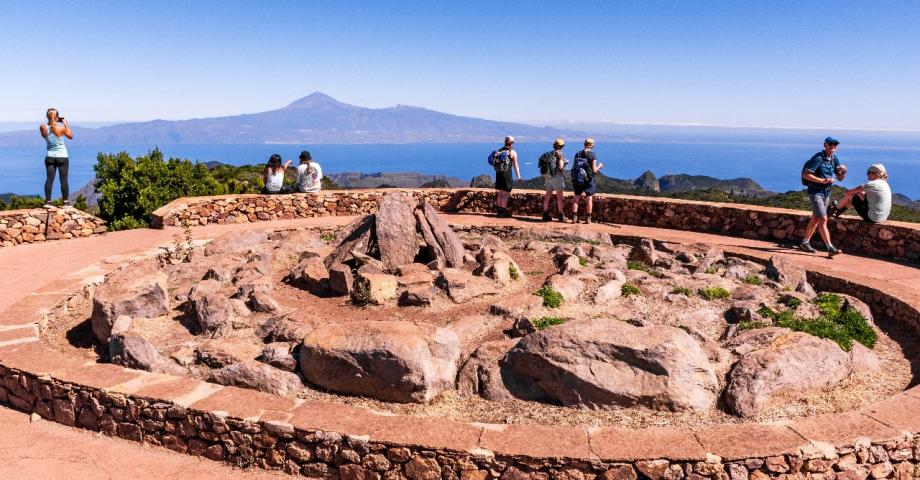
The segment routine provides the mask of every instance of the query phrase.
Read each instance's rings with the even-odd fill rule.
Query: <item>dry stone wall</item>
[[[0,246],[9,247],[21,244],[63,239],[86,237],[106,233],[106,223],[100,219],[75,208],[67,207],[64,208],[16,210],[0,212]]]
[[[713,233],[754,239],[786,242],[801,238],[808,220],[808,212],[746,205],[700,202],[646,197],[600,194],[594,198],[594,220],[600,222],[634,225]],[[158,228],[187,224],[193,226],[211,223],[240,223],[322,216],[367,214],[376,211],[377,202],[387,190],[360,190],[356,191],[330,191],[317,194],[263,195],[245,195],[180,199],[155,211],[151,226]],[[899,258],[915,262],[920,261],[920,226],[902,222],[890,222],[883,224],[869,224],[857,219],[844,218],[831,221],[830,228],[836,245],[846,252],[871,256]],[[458,213],[485,213],[493,211],[495,191],[482,189],[416,189],[404,191],[418,199],[427,199],[436,209]],[[540,215],[543,192],[519,191],[513,194],[510,208],[515,215]]]

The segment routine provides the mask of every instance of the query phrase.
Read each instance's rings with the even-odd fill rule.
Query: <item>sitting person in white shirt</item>
[[[306,193],[319,192],[321,189],[322,172],[321,167],[318,163],[312,161],[312,157],[309,151],[302,151],[299,157],[300,163],[297,168],[296,191]]]
[[[889,215],[892,203],[892,196],[890,188],[887,182],[888,176],[886,169],[882,164],[877,163],[870,166],[867,172],[868,182],[845,192],[844,197],[836,204],[832,203],[831,214],[837,217],[851,205],[865,221],[872,223],[880,223],[886,221]]]

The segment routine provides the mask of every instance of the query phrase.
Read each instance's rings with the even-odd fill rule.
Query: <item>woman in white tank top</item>
[[[290,159],[282,165],[282,160],[281,156],[277,154],[273,154],[270,158],[264,170],[263,175],[264,184],[263,193],[270,194],[284,193],[283,183],[285,172],[292,162]]]

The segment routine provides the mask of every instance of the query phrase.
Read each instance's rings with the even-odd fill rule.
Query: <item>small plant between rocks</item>
[[[656,278],[662,277],[662,273],[652,266],[651,266],[644,262],[638,261],[627,261],[627,269],[632,270],[643,271]]]
[[[509,267],[509,275],[511,279],[515,281],[519,280],[521,276],[520,271],[516,268],[514,264],[510,264]]]
[[[755,274],[751,274],[744,277],[743,280],[744,283],[750,285],[759,286],[763,284],[763,280],[759,275]]]
[[[543,298],[543,306],[550,308],[558,308],[564,301],[562,294],[551,287],[552,286],[545,285],[535,292],[534,294]]]
[[[551,326],[560,325],[566,322],[566,319],[559,317],[542,317],[532,321],[533,326],[538,330],[542,330],[546,328]]]
[[[587,267],[588,265],[588,260],[584,257],[579,256],[578,259],[579,259],[579,263],[581,267]]]
[[[370,305],[372,300],[370,293],[370,289],[367,283],[359,281],[360,282],[355,282],[353,290],[351,294],[352,305],[363,307]]]
[[[757,313],[773,320],[776,325],[834,341],[845,351],[850,351],[854,340],[871,349],[875,346],[877,339],[877,334],[863,315],[854,309],[842,310],[843,300],[839,296],[831,293],[823,293],[816,298],[814,302],[822,313],[818,318],[803,318],[795,314],[793,310],[774,311],[768,307],[762,306]]]
[[[676,287],[670,291],[671,294],[677,294],[684,295],[688,297],[692,297],[694,294],[693,290],[687,287]]]
[[[630,283],[624,283],[621,288],[621,292],[622,296],[627,297],[631,295],[639,295],[642,293],[640,288]]]
[[[724,299],[730,297],[730,292],[724,288],[720,287],[706,287],[698,290],[699,296],[707,300]]]

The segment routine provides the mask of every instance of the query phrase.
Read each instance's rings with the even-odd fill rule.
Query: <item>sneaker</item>
[[[828,257],[831,258],[840,253],[842,252],[834,246],[828,248],[827,253],[828,251]]]
[[[559,214],[558,217],[558,221],[561,223],[565,223],[566,221],[566,219],[564,215],[563,214]]]
[[[49,201],[46,201],[43,205],[43,207],[41,208],[50,209],[55,208],[53,204]]]
[[[544,222],[550,222],[551,220],[551,215],[547,212],[545,213],[543,213],[542,220]]]
[[[64,200],[63,202],[63,206],[66,207],[67,207],[71,206],[71,202],[68,200]]]
[[[583,218],[583,223],[587,224],[591,224],[592,223],[592,219],[590,215]]]
[[[798,245],[798,249],[810,253],[815,253],[818,251],[809,244],[811,243],[802,243]]]

